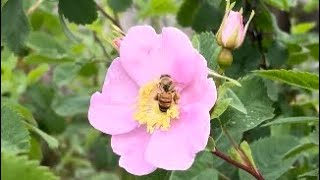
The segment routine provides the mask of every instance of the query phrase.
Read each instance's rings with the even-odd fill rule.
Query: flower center
[[[147,129],[147,132],[152,133],[156,129],[160,129],[166,131],[170,128],[170,121],[176,118],[178,118],[179,114],[179,109],[174,98],[175,92],[170,91],[170,92],[165,91],[161,88],[161,84],[159,84],[159,80],[149,82],[140,88],[136,108],[134,115],[134,119],[142,125],[146,125]]]

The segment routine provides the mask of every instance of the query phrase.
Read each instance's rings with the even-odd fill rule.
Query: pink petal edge
[[[140,127],[130,132],[125,134],[117,135],[112,136],[111,140],[111,144],[113,151],[117,154],[121,156],[119,162],[119,166],[123,167],[125,170],[132,174],[137,175],[143,175],[148,174],[156,170],[156,167],[151,164],[145,160],[145,151],[148,143],[150,139],[150,134],[147,133],[145,127]]]
[[[146,151],[146,157],[147,161],[154,165],[154,166],[168,170],[185,170],[191,167],[198,152],[204,149],[207,143],[210,131],[210,117],[209,113],[206,108],[201,105],[194,105],[196,104],[184,107],[180,119],[172,120],[171,126],[169,131],[156,130],[152,135]]]
[[[119,134],[128,132],[135,128],[138,124],[132,117],[134,110],[134,105],[138,92],[138,88],[136,84],[128,77],[126,73],[123,69],[120,63],[120,59],[118,58],[113,61],[108,70],[102,90],[102,93],[98,92],[94,93],[91,97],[88,113],[88,118],[91,125],[98,130],[107,134]]]

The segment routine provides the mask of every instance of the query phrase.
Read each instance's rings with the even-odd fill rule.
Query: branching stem
[[[100,5],[96,4],[97,10],[101,12],[103,16],[104,16],[108,19],[116,26],[121,30],[123,30],[119,22],[114,18],[107,13]]]
[[[247,172],[253,176],[258,180],[265,180],[261,174],[257,172],[252,168],[246,165],[240,163],[232,159],[220,151],[216,148],[211,151],[212,153],[213,154],[229,163]]]

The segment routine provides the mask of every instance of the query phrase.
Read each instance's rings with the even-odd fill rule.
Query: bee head
[[[160,76],[160,79],[166,77],[170,78],[170,75],[166,74],[164,74]]]

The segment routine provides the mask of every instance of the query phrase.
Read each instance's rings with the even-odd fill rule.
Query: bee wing
[[[185,86],[183,83],[173,82],[176,92],[180,92]]]

